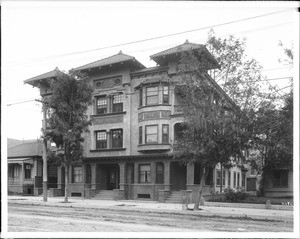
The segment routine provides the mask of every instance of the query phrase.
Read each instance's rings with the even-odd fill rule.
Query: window
[[[107,113],[107,98],[104,97],[100,97],[96,99],[97,103],[96,106],[97,107],[96,109],[96,113],[99,114],[103,114]]]
[[[245,187],[246,174],[244,173],[242,173],[242,187]]]
[[[114,130],[110,131],[112,132],[112,148],[122,148],[123,146],[123,130],[121,129],[116,129],[118,130]]]
[[[151,177],[150,170],[150,164],[146,164],[148,165],[139,165],[139,182],[142,183],[149,183],[151,180],[150,175]]]
[[[146,90],[146,105],[154,105],[158,104],[158,86],[153,86],[155,87],[147,87]]]
[[[74,183],[78,183],[82,182],[82,167],[80,166],[76,166],[78,167],[74,167],[73,170],[73,181]]]
[[[158,127],[157,125],[154,125],[150,126],[146,126],[145,129],[145,141],[146,145],[148,143],[157,143],[158,141]]]
[[[168,104],[169,102],[169,86],[163,86],[163,102],[164,104]]]
[[[288,171],[286,170],[274,170],[273,173],[273,186],[274,188],[278,187],[276,188],[283,187],[288,187]]]
[[[213,182],[213,168],[210,168],[206,179],[205,181],[205,185],[211,185]]]
[[[123,110],[123,94],[117,94],[119,95],[114,95],[112,101],[113,99],[113,103],[112,112],[122,112]]]
[[[139,128],[139,144],[142,144],[142,137],[143,129],[141,125]]]
[[[221,173],[218,169],[216,172],[216,185],[219,186],[220,186],[221,180]]]
[[[156,163],[156,183],[159,184],[163,184],[164,182],[164,164],[160,162]]]
[[[240,185],[240,173],[238,171],[237,176],[237,187],[241,186]]]
[[[99,131],[97,132],[96,133],[96,149],[108,148],[107,147],[107,136],[106,131]]]
[[[234,180],[233,187],[236,187],[236,172],[234,172],[233,178]]]
[[[223,169],[222,176],[222,185],[225,186],[225,171]]]
[[[27,179],[31,178],[31,165],[25,165],[25,178]]]
[[[139,91],[139,106],[143,106],[143,88],[141,87]]]
[[[232,172],[228,171],[228,187],[231,187],[231,173]]]
[[[169,125],[165,124],[163,124],[162,127],[162,143],[169,143]]]

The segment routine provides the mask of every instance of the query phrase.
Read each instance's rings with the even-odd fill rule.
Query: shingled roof
[[[42,156],[42,142],[38,141],[34,142],[27,142],[25,141],[24,143],[8,149],[8,153],[7,154],[8,158],[21,157],[29,157]]]
[[[60,74],[64,72],[62,72],[56,67],[53,71],[48,72],[31,78],[24,81],[25,84],[29,84],[33,86],[36,86],[38,83],[47,79],[55,78],[56,77]]]
[[[72,69],[76,71],[91,69],[92,68],[101,67],[118,63],[125,62],[130,62],[136,67],[139,69],[145,68],[145,66],[135,59],[135,57],[128,55],[124,54],[121,50],[118,54],[102,59],[85,65]]]
[[[212,68],[217,68],[220,66],[219,65],[216,60],[207,49],[205,45],[199,44],[191,43],[187,40],[182,44],[174,47],[155,54],[150,56],[150,58],[160,65],[164,65],[167,62],[169,57],[176,55],[180,53],[192,50],[197,50],[203,53],[204,53],[205,56],[207,60],[211,62]]]

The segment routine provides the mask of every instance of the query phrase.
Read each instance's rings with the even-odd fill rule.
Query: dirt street
[[[147,209],[135,209],[129,206],[117,206],[105,208],[94,208],[72,207],[71,204],[51,205],[24,204],[16,202],[8,202],[8,232],[71,232],[119,232],[123,231],[130,232],[162,232],[191,231],[240,232],[293,232],[293,222],[290,220],[267,220],[253,219],[249,217],[226,217],[201,215],[201,211],[197,212],[189,212],[163,211]]]

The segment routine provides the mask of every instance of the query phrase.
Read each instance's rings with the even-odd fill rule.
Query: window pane
[[[120,128],[119,130],[112,130],[112,148],[119,148],[123,147],[123,132]]]
[[[107,99],[103,97],[99,97],[98,99],[97,97],[97,114],[100,114],[107,113]]]
[[[143,104],[143,89],[141,86],[139,93],[139,105],[142,106]]]
[[[150,166],[151,165],[140,165],[139,168],[139,182],[144,183],[149,182],[151,181]]]
[[[147,96],[147,105],[151,105],[158,104],[158,96]]]
[[[142,144],[142,126],[140,126],[139,129],[139,144]]]
[[[154,86],[156,87],[150,87],[146,88],[147,97],[148,96],[158,95],[158,86]]]
[[[163,103],[169,103],[169,87],[167,86],[163,86]]]
[[[146,138],[146,142],[149,143],[154,142],[158,142],[157,135],[147,135]]]
[[[146,134],[157,134],[157,126],[156,125],[154,126],[146,126]]]
[[[169,125],[162,125],[162,143],[168,143],[169,141]]]
[[[146,94],[147,98],[146,99],[146,103],[147,105],[151,105],[158,104],[158,86],[154,87],[150,87],[146,88]]]

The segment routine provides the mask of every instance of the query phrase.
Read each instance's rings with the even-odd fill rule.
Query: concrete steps
[[[167,203],[181,203],[182,201],[182,192],[180,191],[171,191],[170,195],[169,196],[165,201]]]
[[[114,200],[114,191],[112,190],[101,190],[91,199],[100,200]]]

